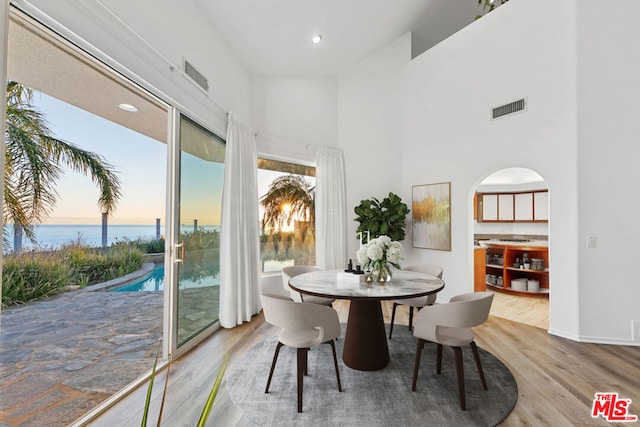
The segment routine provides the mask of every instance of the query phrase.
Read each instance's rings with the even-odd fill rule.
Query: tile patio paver
[[[0,315],[0,426],[63,426],[71,423],[151,368],[162,337],[163,291],[130,293],[96,292],[87,289],[65,293],[51,298],[3,309]]]

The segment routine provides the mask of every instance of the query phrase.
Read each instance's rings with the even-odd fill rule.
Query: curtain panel
[[[346,185],[344,160],[342,151],[324,147],[319,147],[317,152],[316,167],[316,262],[319,267],[325,269],[341,268],[347,265],[346,206]]]
[[[251,129],[242,122],[234,113],[230,112],[228,119],[222,204],[220,257],[220,312],[219,319],[221,327],[230,328],[251,320],[252,315],[258,313],[261,307],[259,296],[259,223],[257,185],[257,155],[255,137]]]

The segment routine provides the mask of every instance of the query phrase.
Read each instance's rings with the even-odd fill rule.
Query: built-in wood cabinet
[[[484,221],[498,221],[498,198],[497,194],[481,194],[478,200],[481,205],[478,211],[482,214],[479,220]]]
[[[533,221],[534,217],[534,202],[533,193],[519,193],[514,195],[515,215],[514,217],[515,221]]]
[[[548,213],[549,206],[548,205],[548,192],[537,192],[533,193],[534,203],[534,221],[548,221],[549,218]]]
[[[514,194],[498,194],[498,221],[514,221]]]
[[[476,209],[478,222],[548,222],[548,190],[541,190],[539,191],[501,193],[480,193],[476,194],[475,198],[477,204]]]
[[[509,292],[532,294],[549,294],[549,260],[547,247],[516,245],[490,245],[486,248],[484,264],[476,259],[475,266],[475,274],[479,274],[479,270],[485,273],[485,283],[487,287]],[[523,257],[529,261],[526,269],[522,263]],[[518,287],[514,286],[514,280],[518,283]],[[478,289],[478,285],[474,283],[474,289]],[[537,261],[534,266],[533,260]]]
[[[479,247],[474,247],[474,292],[480,292],[486,290],[486,273],[485,275],[486,267],[485,269],[486,261],[486,252],[485,248]]]

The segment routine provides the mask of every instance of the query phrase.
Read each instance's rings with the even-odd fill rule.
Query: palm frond
[[[121,195],[120,181],[114,168],[100,155],[80,148],[72,143],[56,138],[47,123],[44,114],[33,107],[33,89],[10,80],[7,84],[7,101],[5,147],[4,191],[5,203],[3,210],[3,221],[22,225],[28,237],[33,240],[31,224],[42,222],[53,209],[59,196],[56,190],[56,185],[64,170],[63,165],[75,171],[90,176],[100,189],[98,204],[103,213],[112,214]]]
[[[285,224],[290,226],[292,221],[298,218],[310,222],[312,227],[314,227],[315,219],[314,206],[315,202],[314,193],[315,187],[311,187],[302,176],[290,174],[276,178],[271,184],[266,194],[260,199],[260,203],[265,210],[263,216],[263,227],[281,228]],[[289,209],[284,209],[286,205]]]
[[[55,163],[51,162],[42,146],[26,132],[10,124],[8,130],[8,139],[5,145],[6,149],[6,162],[9,166],[5,172],[4,180],[6,186],[12,188],[17,197],[23,204],[23,210],[27,213],[27,217],[30,222],[38,222],[52,210],[58,197],[55,186],[63,170]]]
[[[89,174],[92,180],[99,186],[101,193],[98,204],[103,213],[111,214],[115,210],[117,202],[121,195],[120,181],[113,167],[100,155],[80,148],[68,142],[46,135],[39,135],[43,144],[47,149],[50,157],[58,164],[64,164],[71,169],[75,171],[86,175]]]

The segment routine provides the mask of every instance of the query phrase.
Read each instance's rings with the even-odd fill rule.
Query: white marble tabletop
[[[394,270],[391,281],[381,285],[375,281],[369,284],[356,282],[349,280],[339,280],[338,277],[342,270],[325,270],[310,272],[295,276],[289,280],[289,284],[292,289],[305,294],[342,299],[364,299],[369,298],[381,300],[397,299],[418,297],[438,292],[444,288],[444,281],[436,277],[412,271],[400,270]]]

